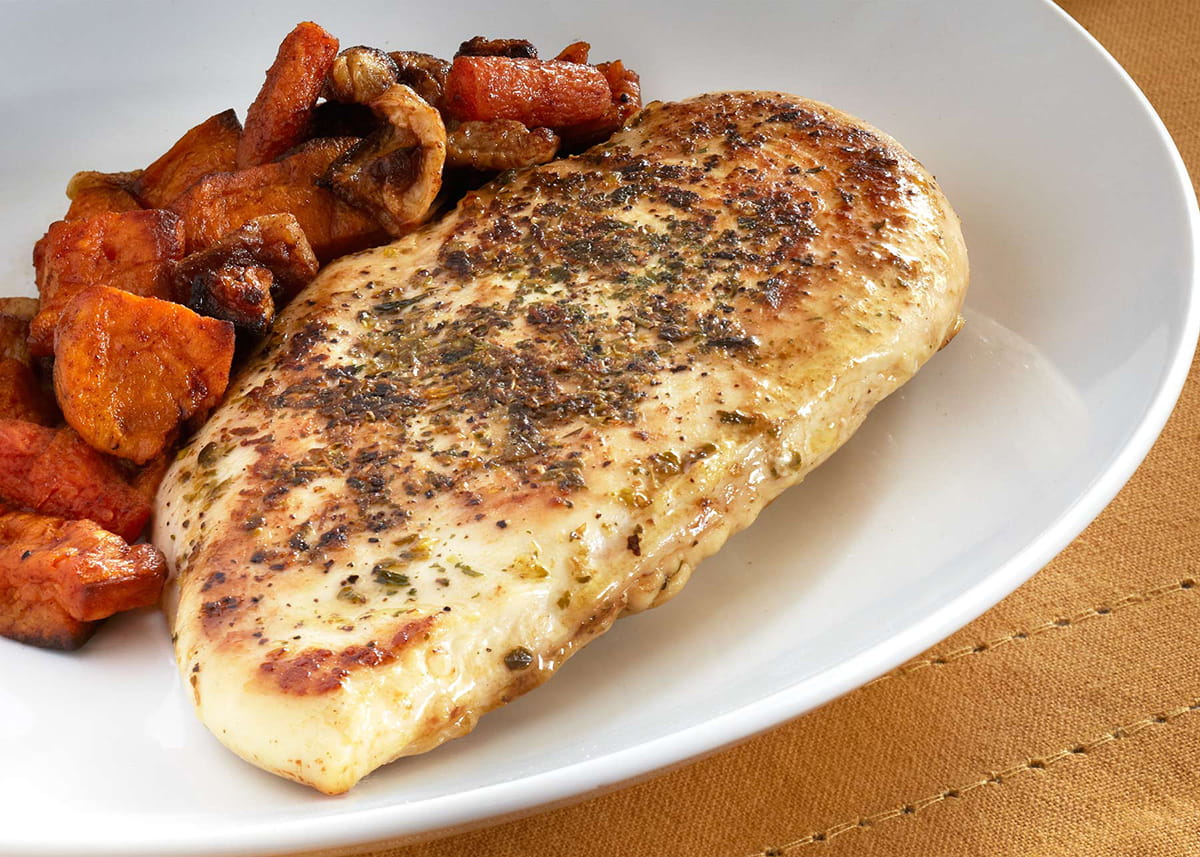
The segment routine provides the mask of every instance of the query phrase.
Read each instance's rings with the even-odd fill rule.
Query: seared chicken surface
[[[202,720],[232,750],[267,770],[331,793],[343,792],[376,767],[467,733],[483,713],[538,685],[620,615],[660,604],[679,590],[696,564],[847,440],[866,415],[953,335],[967,280],[966,255],[957,219],[929,174],[891,138],[830,107],[785,94],[745,91],[648,106],[631,127],[581,156],[502,176],[422,232],[331,264],[289,308],[220,408],[182,453],[159,493],[154,536],[173,566],[172,616],[179,664]]]

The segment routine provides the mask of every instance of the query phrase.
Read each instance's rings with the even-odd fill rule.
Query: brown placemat
[[[908,664],[842,699],[739,747],[648,782],[571,807],[430,843],[378,852],[377,857],[669,855],[860,855],[864,857],[1005,857],[1009,855],[1200,855],[1200,418],[1200,364],[1195,363],[1180,404],[1150,456],[1110,507],[1068,549],[1032,580],[978,620]],[[1174,135],[1194,175],[1200,175],[1200,3],[1190,0],[1066,0],[1061,4],[1108,48],[1140,84]]]

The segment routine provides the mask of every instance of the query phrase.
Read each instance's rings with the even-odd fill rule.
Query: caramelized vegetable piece
[[[153,504],[155,500],[158,488],[171,464],[173,459],[172,455],[168,453],[157,457],[148,462],[137,471],[133,478],[131,483],[133,487],[148,503]]]
[[[0,634],[29,644],[58,649],[74,649],[87,640],[99,620],[125,610],[154,605],[158,601],[167,572],[163,555],[150,544],[132,545],[88,520],[69,520],[32,513],[10,512],[0,515]]]
[[[626,68],[621,60],[598,64],[596,68],[604,74],[612,92],[612,104],[603,117],[559,130],[563,148],[571,152],[576,152],[607,139],[626,124],[641,108],[640,82],[637,73]]]
[[[601,63],[596,66],[604,75],[612,91],[613,105],[619,121],[618,127],[624,127],[641,109],[642,103],[639,74],[627,68],[620,59],[605,63]]]
[[[237,328],[255,335],[262,335],[269,331],[276,315],[275,306],[271,294],[274,277],[266,267],[251,265],[231,265],[205,270],[190,278],[191,295],[187,303],[190,308],[202,315],[230,322]]]
[[[338,40],[315,23],[303,22],[285,37],[258,96],[247,112],[245,128],[237,149],[236,165],[242,169],[271,162],[306,138],[313,110],[338,52]]]
[[[426,53],[407,51],[397,51],[388,54],[397,65],[397,82],[408,85],[430,105],[440,107],[444,92],[446,79],[450,69],[450,62]]]
[[[50,397],[40,387],[29,365],[16,359],[0,357],[0,414],[7,418],[27,421],[44,425],[51,425],[57,422],[59,418],[57,407]]]
[[[189,254],[210,247],[226,235],[254,218],[277,213],[289,213],[295,217],[319,260],[323,261],[384,242],[386,236],[374,219],[338,199],[332,191],[317,185],[334,160],[352,148],[357,141],[350,138],[312,140],[278,162],[231,173],[217,173],[201,179],[171,205],[185,222]]]
[[[203,317],[181,305],[100,286],[82,293],[65,308],[55,340],[54,387],[66,421],[92,446],[141,464],[163,453],[183,422],[197,415],[204,415],[218,403],[227,386],[234,347],[234,330],[228,322]]]
[[[480,170],[501,170],[548,162],[557,153],[559,142],[557,135],[548,128],[529,129],[515,120],[495,120],[488,122],[470,121],[460,123],[448,132],[446,164],[452,167],[469,167]]]
[[[230,171],[236,169],[236,153],[243,130],[234,110],[227,110],[211,117],[188,131],[164,154],[142,172],[134,187],[139,198],[148,208],[165,208],[190,186],[204,176],[216,172]]]
[[[89,446],[70,428],[53,429],[14,419],[0,419],[0,497],[45,514],[74,519],[86,518],[129,541],[137,540],[151,514],[151,504],[127,482],[117,463]]]
[[[311,130],[312,138],[343,137],[365,137],[379,128],[381,123],[367,105],[333,101],[324,101],[314,110]]]
[[[135,184],[142,172],[104,173],[92,171],[83,171],[75,174],[69,182],[66,192],[71,204],[64,219],[68,221],[85,219],[100,214],[111,212],[135,211],[142,207],[134,191]]]
[[[0,316],[5,316],[29,322],[37,313],[39,306],[38,298],[28,297],[0,297]]]
[[[440,189],[446,154],[446,132],[440,113],[406,85],[395,85],[369,104],[375,113],[387,122],[386,126],[364,140],[331,164],[325,178],[340,198],[371,213],[393,237],[403,235],[425,220]]]
[[[40,310],[31,323],[29,344],[33,354],[43,357],[52,353],[54,331],[63,308],[84,289],[102,284],[145,296],[169,297],[172,263],[183,256],[183,225],[175,214],[162,210],[141,210],[119,213],[108,213],[77,221],[55,222],[34,248],[36,279],[41,298]]]
[[[188,256],[176,266],[174,292],[176,300],[203,314],[225,319],[255,332],[265,332],[273,319],[275,304],[285,304],[316,275],[319,265],[314,253],[296,219],[287,213],[258,217],[218,241],[213,247]]]
[[[376,98],[397,82],[399,70],[395,61],[386,53],[378,49],[364,46],[356,46],[342,51],[336,58],[325,82],[323,94],[326,98],[340,102],[366,104]]]
[[[604,116],[611,106],[612,100],[610,87],[603,73],[594,67],[575,63],[501,57],[480,57],[460,56],[455,59],[447,80],[443,105],[450,114],[462,120],[513,119],[529,127],[563,127],[591,121]]]
[[[461,44],[455,56],[495,56],[533,59],[537,59],[537,50],[531,42],[523,39],[488,39],[482,36],[475,36]]]
[[[32,364],[32,356],[29,350],[28,341],[30,322],[38,311],[38,300],[31,298],[0,298],[0,359],[6,358],[15,360],[28,366]]]
[[[570,44],[561,51],[555,58],[556,60],[583,64],[588,63],[590,51],[590,44],[585,41],[577,41]]]

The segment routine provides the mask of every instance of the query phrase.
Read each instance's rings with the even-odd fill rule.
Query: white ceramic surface
[[[0,0],[0,293],[32,293],[29,247],[66,205],[61,189],[75,169],[119,170],[145,165],[190,125],[226,107],[248,105],[283,33],[310,16],[350,43],[446,52],[474,33],[527,35],[549,52],[575,38],[589,38],[599,59],[621,56],[641,73],[649,97],[672,98],[720,88],[785,89],[835,104],[893,133],[938,175],[964,222],[974,272],[966,329],[911,385],[882,405],[848,446],[700,569],[684,593],[662,609],[620,622],[543,688],[486,718],[475,734],[422,757],[394,763],[340,799],[326,798],[256,770],[229,754],[195,721],[174,672],[164,622],[151,612],[117,619],[77,655],[46,653],[0,639],[0,855],[251,855],[360,844],[430,833],[601,789],[758,732],[862,684],[964,624],[1032,574],[1089,522],[1126,480],[1162,426],[1184,378],[1197,333],[1195,202],[1181,162],[1152,110],[1112,60],[1057,9],[1040,0],[774,3],[502,2],[479,0],[429,7],[396,2],[76,3]]]

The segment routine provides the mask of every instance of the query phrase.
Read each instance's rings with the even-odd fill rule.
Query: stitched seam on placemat
[[[976,790],[991,785],[1000,785],[1019,775],[1048,768],[1068,758],[1080,758],[1105,745],[1134,735],[1148,728],[1163,725],[1200,710],[1200,697],[1190,702],[1103,733],[1087,741],[1077,743],[1046,756],[1033,758],[1004,770],[993,772],[966,785],[947,789],[919,800],[868,816],[838,824],[809,834],[782,845],[757,851],[747,857],[781,857],[790,851],[804,846],[828,841],[852,830],[866,830],[894,818],[915,815],[936,804],[959,799]]]
[[[1128,607],[1154,601],[1165,596],[1196,589],[1195,578],[1187,577],[1174,582],[1124,596],[1114,601],[1084,610],[1075,615],[1058,617],[1025,630],[1018,630],[994,639],[959,648],[933,657],[908,662],[868,683],[867,687],[890,679],[901,678],[925,668],[944,666],[968,656],[984,654],[1008,644],[1032,639],[1052,631],[1061,631],[1090,620],[1109,616]]]

